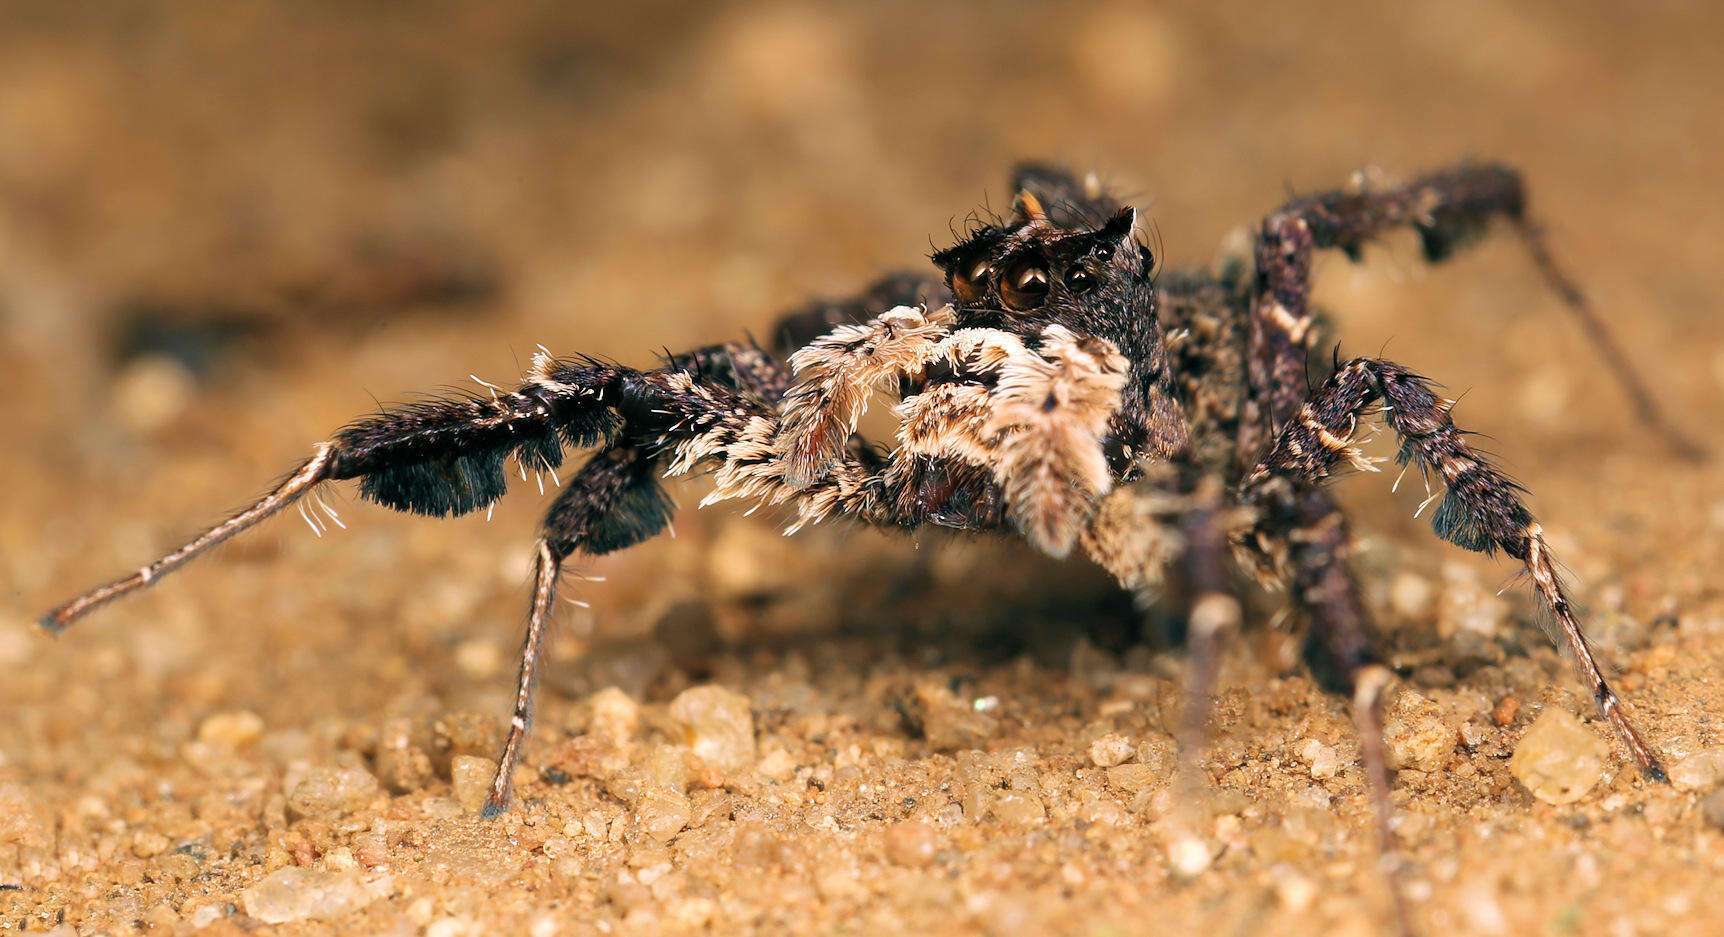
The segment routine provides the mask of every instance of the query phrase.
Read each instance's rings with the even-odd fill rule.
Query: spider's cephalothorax
[[[1217,274],[1155,271],[1154,257],[1134,236],[1135,214],[1088,180],[1045,166],[1024,166],[1014,178],[1015,212],[932,257],[942,275],[893,274],[851,300],[816,304],[781,321],[778,352],[730,343],[670,356],[652,370],[539,354],[516,390],[442,398],[383,411],[337,432],[263,499],[149,565],[49,611],[41,623],[53,630],[134,591],[334,480],[358,479],[362,497],[396,509],[442,517],[486,508],[505,492],[509,460],[521,474],[560,467],[569,449],[596,448],[556,499],[544,521],[511,727],[485,814],[505,808],[528,728],[546,626],[565,563],[631,546],[664,530],[673,510],[658,477],[701,470],[713,481],[709,498],[785,506],[796,515],[791,530],[832,517],[899,529],[932,524],[970,531],[1013,531],[1052,556],[1080,551],[1137,593],[1153,593],[1171,576],[1190,605],[1186,756],[1199,754],[1220,645],[1241,614],[1224,559],[1237,558],[1265,584],[1282,586],[1308,623],[1308,655],[1320,676],[1353,695],[1366,773],[1386,842],[1389,818],[1380,708],[1393,676],[1380,662],[1346,559],[1347,524],[1322,483],[1347,467],[1376,470],[1353,443],[1358,422],[1375,404],[1401,441],[1398,462],[1437,483],[1434,531],[1467,550],[1505,553],[1522,563],[1594,699],[1648,779],[1664,772],[1594,660],[1540,528],[1509,482],[1449,419],[1452,406],[1412,371],[1382,359],[1310,360],[1318,338],[1309,299],[1312,253],[1334,247],[1356,256],[1363,245],[1395,227],[1414,229],[1435,261],[1496,218],[1512,224],[1540,268],[1600,346],[1651,428],[1692,451],[1669,430],[1573,284],[1560,272],[1528,218],[1519,175],[1499,165],[1460,165],[1387,190],[1351,188],[1293,200],[1260,223],[1252,254]],[[878,447],[856,434],[869,400],[881,390],[897,395],[895,445]]]
[[[1033,343],[1051,325],[1109,344],[1127,359],[1126,378],[1106,442],[1115,475],[1134,474],[1138,460],[1146,456],[1173,457],[1185,446],[1187,434],[1168,361],[1166,342],[1157,313],[1153,254],[1135,237],[1136,210],[1122,207],[1100,222],[1092,219],[1111,204],[1098,192],[1076,205],[1061,201],[1051,213],[1034,188],[1023,188],[1012,224],[984,227],[958,245],[935,254],[932,260],[944,271],[958,328],[991,328],[1009,331]]]

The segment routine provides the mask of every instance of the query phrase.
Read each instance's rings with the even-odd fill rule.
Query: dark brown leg
[[[1241,618],[1240,604],[1230,587],[1226,562],[1226,533],[1221,524],[1215,491],[1194,496],[1199,504],[1185,516],[1180,526],[1184,549],[1182,564],[1189,607],[1187,622],[1187,655],[1189,663],[1180,737],[1182,783],[1194,788],[1199,784],[1201,762],[1209,742],[1209,728],[1220,661],[1228,639],[1239,630]]]
[[[1307,343],[1311,337],[1310,274],[1313,250],[1337,247],[1357,259],[1365,245],[1393,228],[1410,227],[1419,234],[1428,258],[1438,262],[1482,232],[1492,218],[1503,217],[1515,224],[1539,271],[1579,321],[1648,426],[1685,455],[1701,452],[1662,417],[1631,365],[1570,278],[1559,268],[1526,212],[1524,186],[1518,172],[1502,165],[1463,165],[1431,174],[1403,186],[1379,192],[1342,190],[1294,199],[1263,222],[1256,249],[1257,276],[1250,324],[1248,409],[1240,429],[1240,458],[1247,462],[1261,452],[1274,430],[1284,424],[1304,397]]]
[[[657,479],[662,472],[684,472],[702,464],[714,468],[717,497],[749,497],[765,503],[795,503],[805,524],[834,511],[864,522],[894,524],[897,520],[880,475],[851,453],[839,454],[819,480],[794,490],[783,482],[784,466],[777,450],[770,445],[780,429],[776,411],[753,394],[730,388],[732,381],[709,373],[699,382],[690,370],[625,375],[619,382],[619,412],[625,421],[617,443],[593,456],[571,480],[548,512],[538,545],[532,604],[523,645],[510,729],[482,815],[495,818],[508,807],[514,777],[531,725],[536,681],[562,567],[572,556],[599,556],[649,539],[667,526],[673,508]]]
[[[1368,794],[1371,798],[1380,853],[1383,859],[1401,934],[1413,934],[1401,878],[1389,793],[1384,724],[1385,696],[1395,681],[1390,670],[1380,662],[1372,629],[1347,563],[1350,538],[1344,516],[1325,491],[1287,487],[1279,489],[1273,509],[1289,526],[1288,562],[1294,601],[1309,619],[1308,654],[1317,675],[1330,686],[1350,693]]]
[[[659,533],[669,522],[673,508],[657,479],[658,462],[638,449],[621,445],[598,453],[574,476],[548,512],[538,545],[531,607],[520,659],[517,693],[507,738],[482,816],[490,819],[502,813],[510,801],[513,777],[531,725],[538,666],[542,657],[559,578],[566,560],[576,555],[598,556],[639,543]]]
[[[1640,419],[1654,434],[1660,436],[1681,457],[1694,461],[1705,460],[1708,451],[1671,424],[1653,398],[1644,381],[1586,296],[1575,282],[1555,260],[1546,243],[1542,229],[1532,221],[1522,219],[1517,222],[1517,229],[1535,265],[1577,320],[1591,343],[1629,399]]]
[[[1400,463],[1436,473],[1447,488],[1431,520],[1436,534],[1466,549],[1490,553],[1499,549],[1523,563],[1540,597],[1559,626],[1578,673],[1648,780],[1666,780],[1661,760],[1632,723],[1625,706],[1602,673],[1568,599],[1540,527],[1520,499],[1521,489],[1505,477],[1485,456],[1470,447],[1449,416],[1452,403],[1438,397],[1423,378],[1391,362],[1363,357],[1344,364],[1295,412],[1276,438],[1274,446],[1248,475],[1240,490],[1243,501],[1259,505],[1275,497],[1276,486],[1317,484],[1342,463],[1366,465],[1351,439],[1358,417],[1373,401],[1382,401],[1387,421],[1401,437]]]

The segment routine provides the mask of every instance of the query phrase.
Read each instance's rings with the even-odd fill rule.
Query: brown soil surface
[[[291,516],[54,640],[30,625],[38,610],[155,552],[254,492],[333,428],[381,400],[481,377],[505,384],[536,344],[626,360],[766,328],[778,309],[914,263],[985,197],[1003,206],[1006,165],[1041,156],[1099,169],[1148,208],[1170,264],[1205,264],[1231,232],[1297,189],[1329,187],[1368,165],[1395,177],[1471,155],[1509,160],[1528,171],[1540,216],[1674,416],[1720,453],[1724,382],[1721,5],[1700,3],[1445,4],[873,5],[223,2],[78,4],[19,0],[0,31],[0,477],[0,603],[0,928],[73,934],[654,934],[659,933],[1376,934],[1389,924],[1346,707],[1292,666],[1267,598],[1229,660],[1201,804],[1169,786],[1182,657],[1140,637],[1137,618],[1092,569],[1043,562],[1014,545],[830,530],[782,539],[768,519],[689,509],[668,537],[594,564],[563,624],[515,809],[497,823],[474,819],[470,797],[504,726],[538,497],[529,484],[484,517],[434,523],[343,500],[344,529],[319,540]],[[1397,706],[1395,801],[1414,915],[1424,934],[1699,935],[1724,931],[1724,800],[1709,801],[1724,744],[1724,607],[1716,582],[1724,541],[1724,473],[1671,459],[1636,423],[1574,326],[1505,238],[1432,270],[1398,237],[1357,265],[1327,257],[1319,286],[1350,351],[1387,353],[1468,393],[1460,411],[1525,482],[1630,701],[1679,771],[1678,786],[1644,785],[1612,742],[1591,790],[1566,806],[1535,799],[1510,771],[1510,755],[1541,714],[1567,710],[1608,740],[1518,588],[1494,598],[1513,570],[1440,544],[1410,515],[1420,496],[1367,476],[1344,485],[1362,539],[1360,573],[1410,691]],[[1169,853],[1194,828],[1205,854]]]

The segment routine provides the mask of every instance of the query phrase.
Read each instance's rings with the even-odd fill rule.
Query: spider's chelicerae
[[[1221,642],[1240,622],[1224,559],[1231,554],[1261,583],[1282,585],[1309,623],[1308,655],[1318,676],[1351,693],[1367,775],[1385,835],[1388,806],[1380,710],[1392,675],[1373,651],[1372,631],[1347,565],[1348,526],[1323,484],[1341,469],[1376,470],[1354,441],[1361,417],[1376,411],[1401,439],[1397,461],[1439,483],[1431,522],[1437,535],[1471,551],[1503,552],[1521,563],[1597,704],[1647,778],[1663,779],[1663,769],[1594,659],[1539,526],[1521,501],[1521,490],[1472,447],[1427,379],[1380,357],[1328,362],[1309,300],[1313,252],[1336,247],[1356,257],[1366,243],[1399,226],[1417,231],[1427,256],[1437,261],[1495,218],[1509,223],[1604,353],[1653,430],[1672,435],[1575,288],[1558,270],[1526,215],[1520,177],[1501,165],[1463,165],[1375,192],[1364,185],[1291,201],[1259,225],[1252,254],[1216,273],[1157,272],[1150,251],[1133,234],[1137,215],[1089,180],[1034,164],[1016,171],[1014,212],[932,256],[940,275],[894,274],[850,301],[818,304],[784,319],[776,334],[786,358],[751,344],[720,344],[669,357],[652,370],[539,354],[517,390],[437,399],[388,409],[339,431],[261,500],[147,566],[46,613],[41,623],[56,632],[97,607],[143,587],[331,481],[358,479],[361,496],[392,508],[441,518],[486,508],[504,493],[510,458],[521,473],[554,471],[569,449],[597,448],[558,495],[543,524],[513,720],[484,813],[504,810],[532,713],[534,680],[560,575],[569,562],[634,545],[666,529],[672,510],[658,478],[704,470],[714,485],[703,505],[728,499],[787,507],[797,528],[837,517],[888,528],[940,527],[1017,534],[1054,557],[1080,551],[1137,593],[1155,593],[1172,577],[1189,603],[1188,753],[1200,744]],[[896,394],[897,446],[881,449],[855,434],[865,407],[878,391]]]

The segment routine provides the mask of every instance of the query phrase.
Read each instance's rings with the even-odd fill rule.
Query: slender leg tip
[[[1704,446],[1686,439],[1678,438],[1671,443],[1672,447],[1677,457],[1691,463],[1703,464],[1711,461],[1711,452]]]
[[[480,818],[484,820],[493,820],[505,813],[508,807],[507,800],[492,797],[487,800],[480,811]]]
[[[41,615],[37,620],[37,624],[42,630],[51,634],[58,634],[65,631],[68,623],[62,622],[55,611]]]
[[[1643,767],[1642,774],[1645,779],[1650,782],[1662,784],[1669,784],[1669,779],[1668,774],[1662,764],[1658,763],[1654,763]]]

